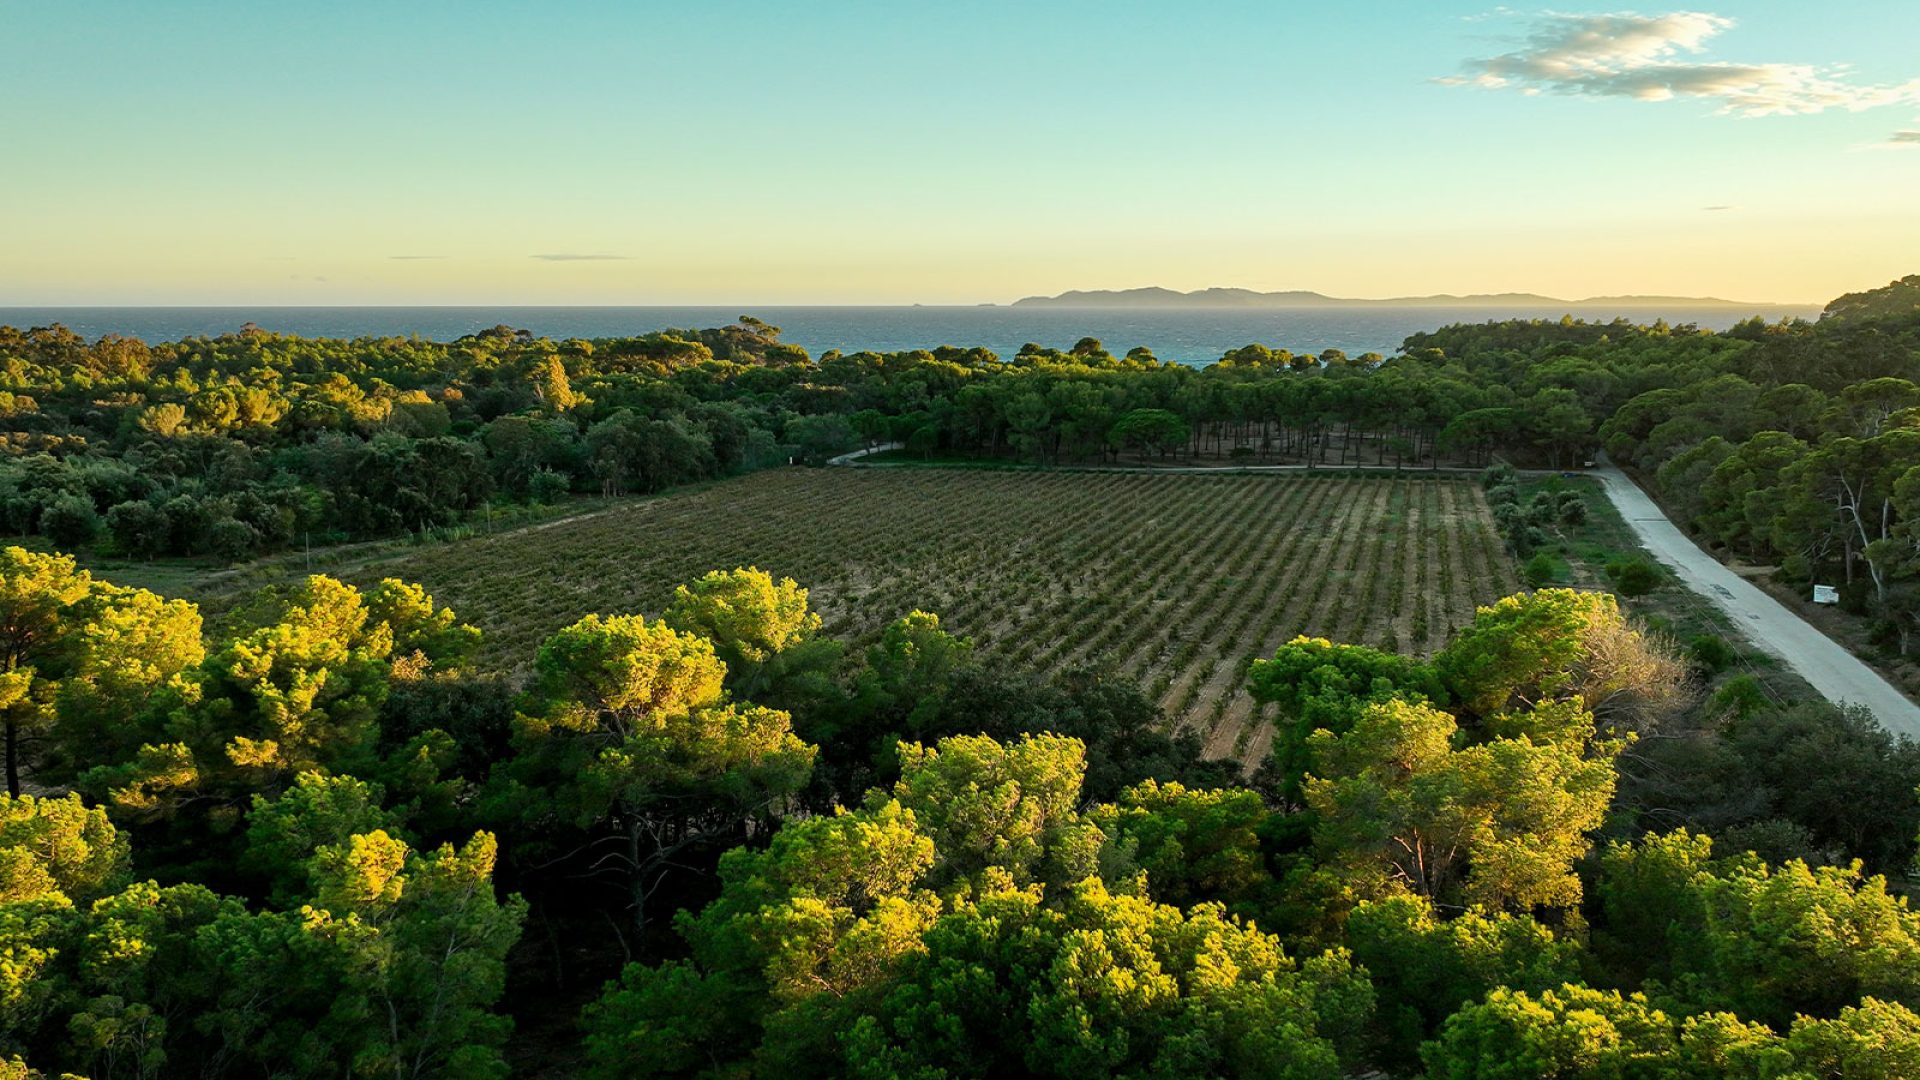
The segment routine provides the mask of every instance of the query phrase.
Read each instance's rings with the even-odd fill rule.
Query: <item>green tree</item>
[[[146,818],[171,818],[187,801],[205,798],[230,806],[242,805],[253,793],[278,794],[303,771],[381,773],[379,713],[395,677],[418,678],[438,664],[456,666],[477,641],[477,632],[462,626],[415,587],[388,580],[367,594],[334,579],[316,574],[287,594],[267,597],[253,614],[258,624],[176,680],[144,719],[143,744],[132,760],[93,768],[80,779],[83,789],[108,794],[125,812]],[[396,657],[396,645],[409,649]]]
[[[1103,835],[1077,813],[1085,766],[1084,745],[1077,739],[1051,735],[1032,735],[1004,744],[986,736],[953,736],[932,747],[903,742],[899,747],[902,777],[895,786],[895,798],[915,814],[921,829],[934,839],[939,858],[937,873],[941,881],[983,881],[991,870],[1020,886],[1036,880],[1057,884],[1076,882],[1095,872]]]
[[[1088,815],[1124,858],[1147,873],[1150,893],[1159,901],[1181,907],[1212,900],[1237,908],[1260,899],[1272,881],[1266,870],[1259,832],[1269,813],[1257,793],[1242,789],[1190,790],[1177,782],[1162,784],[1149,779],[1123,792],[1117,804],[1097,805]]]
[[[907,957],[894,989],[843,1030],[844,1074],[861,1077],[956,1075],[1062,1077],[1111,1076],[1327,1077],[1343,1073],[1341,1051],[1356,1049],[1372,1000],[1364,979],[1339,952],[1296,962],[1270,937],[1207,903],[1184,911],[1139,897],[1112,894],[1095,880],[1075,886],[1055,905],[1043,905],[1033,892],[993,891],[944,918],[926,934],[927,951]]]
[[[50,799],[26,795],[0,797],[0,904],[29,902],[56,896],[83,903],[111,891],[125,878],[129,845],[109,821],[104,809],[86,807],[78,795]]]
[[[40,730],[49,718],[48,700],[67,667],[77,606],[90,595],[94,584],[88,572],[76,569],[72,559],[61,555],[41,555],[10,546],[0,553],[0,715],[3,719],[7,795],[21,795],[20,775],[26,750],[22,741]]]
[[[1412,700],[1444,701],[1445,691],[1432,667],[1401,656],[1364,646],[1336,644],[1326,639],[1298,636],[1268,659],[1255,661],[1249,671],[1249,692],[1257,701],[1275,703],[1280,714],[1271,751],[1272,767],[1280,777],[1282,794],[1297,801],[1309,762],[1308,739],[1321,728],[1339,734],[1349,730],[1365,706],[1400,697]]]
[[[683,917],[680,927],[692,947],[693,961],[652,967],[631,963],[584,1014],[589,1056],[600,1076],[688,1076],[703,1073],[731,1053],[743,1054],[781,1009],[811,1017],[810,1001],[822,995],[838,1000],[865,993],[889,978],[904,955],[921,950],[920,935],[941,914],[940,900],[923,885],[935,861],[934,842],[921,831],[913,813],[894,801],[877,801],[862,810],[791,822],[778,831],[767,849],[736,848],[720,860],[721,895],[696,916]]]
[[[747,822],[774,816],[807,781],[816,750],[792,734],[786,713],[723,701],[725,669],[708,641],[635,616],[594,616],[555,633],[539,650],[533,677],[516,721],[514,762],[505,796],[536,822],[557,819],[591,831],[606,829],[623,844],[604,861],[622,868],[635,927],[645,927],[647,899],[675,867],[678,854],[735,835]]]
[[[212,1001],[199,1020],[253,1066],[295,1076],[350,1075],[408,1077],[504,1077],[507,1071],[499,1050],[512,1027],[509,1020],[491,1011],[504,986],[506,954],[518,937],[526,906],[517,896],[499,902],[490,879],[496,852],[492,835],[479,833],[463,846],[422,853],[377,830],[319,850],[311,862],[317,902],[296,912],[237,913],[219,919],[198,934],[197,953],[214,976]]]
[[[1884,878],[1863,876],[1858,867],[1811,867],[1797,860],[1774,868],[1750,855],[1714,862],[1707,839],[1680,833],[1647,839],[1642,845],[1613,844],[1601,861],[1602,944],[1626,960],[1624,972],[1644,971],[1661,991],[1689,1010],[1726,1009],[1782,1029],[1797,1015],[1831,1016],[1866,995],[1896,1002],[1920,1002],[1920,921],[1904,899],[1890,894]]]
[[[1113,446],[1132,448],[1162,457],[1186,443],[1190,434],[1187,422],[1177,414],[1164,409],[1134,409],[1119,417],[1108,432],[1108,440]]]
[[[1605,567],[1606,574],[1619,595],[1630,597],[1642,596],[1659,587],[1666,579],[1659,567],[1644,559],[1634,558],[1619,558],[1608,561]]]
[[[129,812],[148,817],[170,817],[186,800],[204,797],[236,800],[253,791],[278,792],[301,771],[312,769],[353,771],[373,765],[379,705],[387,692],[392,635],[383,624],[370,624],[359,591],[330,578],[314,576],[269,624],[240,637],[205,659],[164,702],[139,756],[132,763],[95,769],[82,779],[87,788],[110,791],[114,802]]]
[[[269,881],[271,901],[278,906],[290,906],[312,896],[308,875],[310,862],[318,849],[347,843],[354,835],[398,831],[396,816],[382,807],[383,789],[350,776],[331,776],[311,771],[298,774],[293,785],[275,799],[255,794],[247,822],[246,848],[241,860],[242,867]]]
[[[1534,554],[1523,567],[1523,575],[1528,585],[1537,588],[1546,586],[1558,575],[1555,561],[1547,552],[1541,551]]]
[[[41,532],[60,547],[66,549],[77,549],[90,544],[101,531],[101,520],[91,500],[85,496],[69,495],[57,499],[48,505],[41,515],[40,526]]]
[[[178,677],[203,662],[202,619],[197,609],[187,601],[166,599],[145,590],[120,588],[95,582],[91,597],[77,609],[82,617],[68,640],[67,669],[53,697],[54,718],[45,770],[50,780],[71,781],[90,768],[126,760],[137,752],[144,735],[136,718],[145,714]]]
[[[1610,758],[1588,759],[1577,743],[1536,743],[1524,734],[1455,749],[1456,725],[1451,716],[1430,706],[1396,700],[1368,707],[1349,733],[1317,732],[1309,742],[1314,768],[1306,783],[1306,802],[1317,815],[1314,844],[1329,864],[1340,868],[1366,897],[1401,889],[1438,901],[1525,910],[1535,906],[1571,907],[1581,898],[1581,882],[1571,866],[1589,848],[1588,834],[1602,823],[1616,782]]]
[[[893,731],[917,732],[926,726],[942,705],[957,672],[971,661],[971,642],[942,630],[939,615],[917,610],[885,627],[877,643],[866,651],[865,664],[857,678],[855,708],[876,717],[876,722]]]
[[[1543,1076],[1576,1080],[1712,1080],[1734,1076],[1783,1077],[1792,1064],[1771,1031],[1724,1013],[1695,1016],[1681,1024],[1641,996],[1568,985],[1534,994],[1499,987],[1481,1003],[1466,1007],[1447,1020],[1440,1037],[1422,1050],[1430,1080],[1534,1080]]]
[[[1530,916],[1469,910],[1451,919],[1440,919],[1430,901],[1415,897],[1402,896],[1361,903],[1348,916],[1345,933],[1356,963],[1368,970],[1377,998],[1388,1063],[1412,1064],[1421,1042],[1437,1032],[1442,1022],[1461,1007],[1498,987],[1537,993],[1579,978],[1581,954],[1576,938],[1562,938]]]
[[[1685,702],[1686,668],[1666,643],[1649,638],[1629,622],[1612,596],[1567,589],[1542,589],[1533,593],[1510,596],[1480,610],[1475,619],[1435,658],[1435,666],[1455,700],[1472,716],[1484,718],[1554,700],[1575,700],[1609,727],[1632,731],[1652,726]]]
[[[680,585],[662,618],[666,624],[683,633],[696,635],[708,641],[731,677],[730,688],[745,697],[756,697],[777,675],[792,674],[785,669],[820,628],[821,618],[808,607],[808,592],[789,577],[775,581],[769,574],[752,566],[728,571],[712,571],[689,585]]]
[[[1920,1074],[1920,1016],[1903,1005],[1867,997],[1856,1007],[1843,1008],[1837,1018],[1826,1020],[1804,1016],[1796,1018],[1785,1042],[1794,1065],[1808,1075],[1845,1077],[1849,1080],[1900,1080]]]

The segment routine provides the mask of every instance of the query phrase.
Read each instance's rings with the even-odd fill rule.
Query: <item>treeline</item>
[[[1203,370],[1158,361],[1143,347],[1117,358],[1092,338],[1065,352],[1029,346],[1005,360],[979,348],[809,357],[767,325],[746,317],[734,326],[592,341],[538,339],[503,326],[446,344],[413,339],[308,340],[256,330],[155,345],[110,335],[90,343],[61,328],[0,329],[0,518],[14,534],[41,534],[68,550],[94,545],[124,556],[191,555],[233,560],[289,547],[417,532],[466,522],[511,505],[552,502],[571,492],[618,496],[800,460],[817,463],[842,450],[892,440],[919,454],[962,454],[1056,463],[1168,458],[1314,465],[1484,463],[1497,453],[1564,465],[1586,454],[1607,403],[1586,401],[1556,368],[1519,380],[1496,379],[1430,355],[1418,362],[1243,347]]]
[[[1430,660],[1301,638],[1251,669],[1250,691],[1280,714],[1272,759],[1251,784],[1175,736],[1137,690],[1084,673],[1046,684],[984,666],[929,613],[909,613],[857,655],[822,635],[804,589],[753,570],[716,572],[683,586],[659,616],[592,615],[551,635],[516,684],[471,670],[478,633],[415,587],[389,580],[363,590],[320,576],[245,604],[210,642],[193,606],[98,581],[61,556],[0,551],[9,791],[0,808],[0,1060],[15,1076],[504,1076],[511,1067],[593,1077],[1338,1077],[1372,1069],[1437,1077],[1898,1075],[1920,1040],[1920,917],[1850,857],[1903,866],[1917,825],[1914,751],[1828,711],[1775,709],[1726,691],[1716,778],[1740,788],[1735,809],[1694,790],[1692,811],[1640,775],[1681,770],[1670,725],[1690,707],[1686,670],[1603,596],[1554,589],[1502,600]],[[1823,776],[1879,754],[1880,773],[1844,777],[1875,796],[1818,801]],[[1721,811],[1732,845],[1686,830]]]
[[[473,519],[502,504],[551,502],[572,491],[617,495],[743,472],[838,448],[849,441],[843,420],[822,425],[805,399],[805,353],[778,341],[777,330],[749,319],[717,330],[665,332],[604,342],[538,340],[503,326],[444,344],[414,339],[307,340],[257,330],[156,345],[111,335],[90,343],[62,328],[0,329],[0,434],[8,451],[0,466],[0,516],[15,534],[41,533],[67,549],[97,544],[126,556],[209,555],[233,561],[258,552],[431,529]]]
[[[1843,606],[1874,621],[1876,640],[1898,657],[1912,654],[1920,618],[1920,306],[1911,277],[1884,289],[1837,299],[1820,322],[1768,326],[1750,321],[1720,335],[1689,334],[1712,345],[1695,346],[1684,363],[1653,334],[1596,335],[1591,327],[1512,324],[1449,328],[1408,339],[1410,357],[1436,353],[1494,380],[1558,370],[1592,415],[1604,418],[1597,432],[1612,459],[1635,468],[1704,543],[1752,562],[1777,565],[1784,580],[1799,587],[1816,581],[1838,585]]]

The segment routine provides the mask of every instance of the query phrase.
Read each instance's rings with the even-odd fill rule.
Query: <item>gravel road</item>
[[[1888,683],[1880,674],[1769,595],[1736,574],[1690,540],[1635,483],[1615,466],[1607,465],[1591,470],[1602,482],[1609,497],[1651,555],[1674,571],[1687,586],[1725,612],[1758,648],[1786,662],[1829,701],[1859,704],[1871,709],[1882,725],[1892,732],[1920,738],[1920,707]]]

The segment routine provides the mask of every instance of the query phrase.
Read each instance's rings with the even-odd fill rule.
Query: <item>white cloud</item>
[[[1893,133],[1883,145],[1890,147],[1920,149],[1920,130],[1903,130]]]
[[[1700,59],[1711,39],[1735,25],[1732,19],[1704,12],[1675,12],[1662,15],[1550,13],[1538,16],[1517,49],[1497,56],[1465,61],[1465,74],[1439,80],[1450,85],[1598,96],[1618,96],[1654,102],[1689,96],[1718,102],[1722,113],[1749,116],[1805,114],[1837,109],[1853,111],[1920,100],[1920,78],[1889,87],[1851,83],[1846,69],[1787,63],[1737,63]]]

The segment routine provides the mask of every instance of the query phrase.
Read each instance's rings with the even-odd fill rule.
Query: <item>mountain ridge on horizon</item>
[[[1532,293],[1451,294],[1373,299],[1335,297],[1309,290],[1259,291],[1241,288],[1216,287],[1186,292],[1154,286],[1118,290],[1071,290],[1052,296],[1027,296],[1011,303],[1012,307],[1174,308],[1179,307],[1222,308],[1391,307],[1550,307],[1661,306],[1684,305],[1743,309],[1819,307],[1817,303],[1733,301],[1719,298],[1648,295],[1599,296],[1570,300]]]

